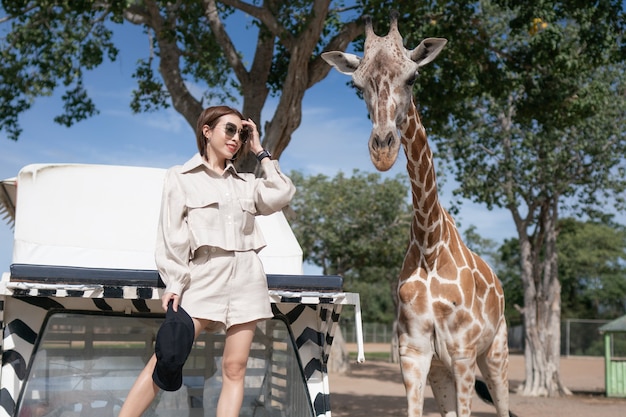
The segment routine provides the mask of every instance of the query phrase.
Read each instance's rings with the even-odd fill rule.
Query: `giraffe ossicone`
[[[407,170],[410,178],[414,213],[410,233],[410,242],[398,280],[398,338],[402,374],[408,401],[408,416],[414,417],[422,416],[426,383],[430,384],[442,416],[470,417],[476,364],[486,382],[499,417],[509,417],[507,328],[504,316],[504,298],[501,283],[486,262],[465,246],[452,218],[439,202],[432,152],[413,99],[412,89],[420,67],[433,61],[446,45],[447,39],[427,37],[413,50],[406,49],[398,29],[397,14],[393,14],[389,33],[383,37],[375,35],[370,18],[366,20],[363,57],[336,51],[323,53],[322,57],[340,72],[351,76],[355,86],[361,90],[372,124],[372,129],[368,144],[372,163],[381,171],[388,170],[395,163],[401,145],[407,156]]]

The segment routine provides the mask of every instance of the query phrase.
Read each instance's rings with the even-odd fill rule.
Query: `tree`
[[[583,318],[614,319],[624,314],[626,307],[626,228],[623,226],[604,224],[597,222],[581,222],[572,218],[566,218],[559,222],[557,247],[559,259],[559,274],[562,284],[563,303],[562,308],[563,316],[569,318]]]
[[[436,144],[441,157],[446,158],[459,187],[454,194],[488,206],[504,208],[510,212],[518,233],[518,247],[524,295],[523,314],[525,337],[526,378],[521,391],[525,396],[569,394],[559,375],[561,296],[557,251],[558,223],[561,213],[605,219],[607,206],[623,211],[626,186],[626,137],[625,20],[622,0],[601,0],[597,2],[484,0],[436,4],[424,3],[410,16],[424,16],[420,19],[406,19],[401,23],[407,45],[417,45],[422,38],[432,36],[448,37],[449,47],[437,59],[426,82],[420,82],[417,91],[425,125],[432,129],[431,138]]]
[[[602,223],[595,221],[582,221],[570,217],[559,220],[557,232],[558,270],[562,288],[562,319],[571,318],[598,319],[613,319],[623,314],[626,307],[626,233],[625,226],[611,223]],[[519,310],[523,310],[524,292],[520,276],[519,241],[515,237],[504,241],[493,256],[495,269],[503,284],[506,300],[506,311],[507,323],[521,324]]]
[[[481,256],[495,271],[498,270],[498,266],[499,260],[497,242],[491,239],[483,238],[479,233],[476,226],[472,224],[467,228],[463,234],[463,241],[469,249]]]
[[[340,172],[333,180],[322,174],[306,178],[297,172],[292,172],[290,176],[299,190],[291,204],[297,216],[290,223],[303,250],[304,260],[321,267],[324,274],[337,274],[344,277],[344,289],[360,293],[363,320],[374,322],[390,322],[396,319],[396,293],[397,279],[408,242],[411,213],[410,205],[407,201],[408,185],[403,177],[382,180],[379,173],[366,174],[355,170],[349,178]],[[391,362],[398,362],[397,342],[391,344]],[[331,358],[343,358],[341,347],[335,348]],[[346,369],[345,364],[333,362],[329,365],[336,369]]]
[[[384,179],[377,173],[365,173],[355,170],[349,177],[340,172],[332,179],[322,174],[304,178],[301,173],[293,172],[289,174],[299,191],[292,201],[291,206],[297,215],[291,222],[292,228],[303,249],[304,260],[322,268],[323,274],[337,274],[343,277],[345,290],[360,292],[363,307],[363,320],[388,323],[395,319],[395,303],[392,298],[395,294],[395,285],[408,242],[411,213],[407,200],[408,186],[404,178]]]
[[[343,50],[362,32],[361,13],[376,12],[376,1],[369,5],[358,2],[351,7],[344,7],[342,1],[319,0],[285,2],[274,0],[244,2],[239,0],[181,0],[177,1],[143,0],[66,1],[62,0],[2,0],[4,15],[0,17],[4,35],[0,44],[0,128],[6,131],[11,139],[17,140],[20,134],[19,115],[30,108],[36,97],[51,95],[59,87],[63,90],[64,110],[54,121],[67,126],[96,114],[97,108],[83,85],[83,73],[96,67],[106,59],[115,60],[119,49],[112,43],[112,32],[123,22],[142,26],[152,47],[138,62],[134,76],[138,82],[131,101],[131,111],[138,112],[173,106],[193,128],[204,105],[242,96],[242,112],[258,122],[269,95],[280,97],[273,115],[263,127],[263,145],[278,159],[301,122],[301,104],[305,91],[324,78],[331,69],[318,55],[326,49]],[[228,26],[229,18],[249,16],[247,31],[250,35],[249,45],[256,45],[253,56],[247,56],[235,47],[232,35],[243,30],[240,25]],[[194,97],[189,88],[190,83],[206,87],[202,97]],[[256,166],[253,156],[240,162],[242,170],[251,171]]]

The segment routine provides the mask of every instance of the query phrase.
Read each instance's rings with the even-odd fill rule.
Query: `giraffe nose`
[[[378,150],[382,148],[390,148],[394,142],[394,136],[392,132],[388,132],[383,139],[377,134],[373,137],[372,146],[374,150]]]
[[[380,171],[388,171],[393,165],[398,155],[398,151],[400,147],[400,143],[399,138],[395,135],[393,130],[387,129],[375,130],[374,129],[368,142],[368,146],[370,154],[370,158],[376,168]]]

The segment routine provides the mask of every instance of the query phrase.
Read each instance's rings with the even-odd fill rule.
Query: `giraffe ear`
[[[357,56],[352,54],[335,51],[331,51],[322,53],[321,56],[326,62],[336,68],[340,72],[344,74],[350,75],[357,69],[361,62],[361,58]]]
[[[427,64],[434,60],[445,46],[448,41],[444,38],[427,38],[422,41],[418,47],[410,51],[410,56],[413,61],[417,63],[419,67]]]

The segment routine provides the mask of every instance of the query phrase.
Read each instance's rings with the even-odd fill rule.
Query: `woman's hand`
[[[250,118],[246,120],[242,120],[242,125],[248,129],[250,135],[248,141],[250,144],[250,149],[255,155],[264,150],[260,141],[260,136],[257,128],[255,123]]]
[[[170,300],[172,301],[172,305],[173,311],[177,312],[179,301],[180,296],[176,294],[169,292],[165,292],[161,298],[162,302],[162,307],[164,311],[167,311]]]

